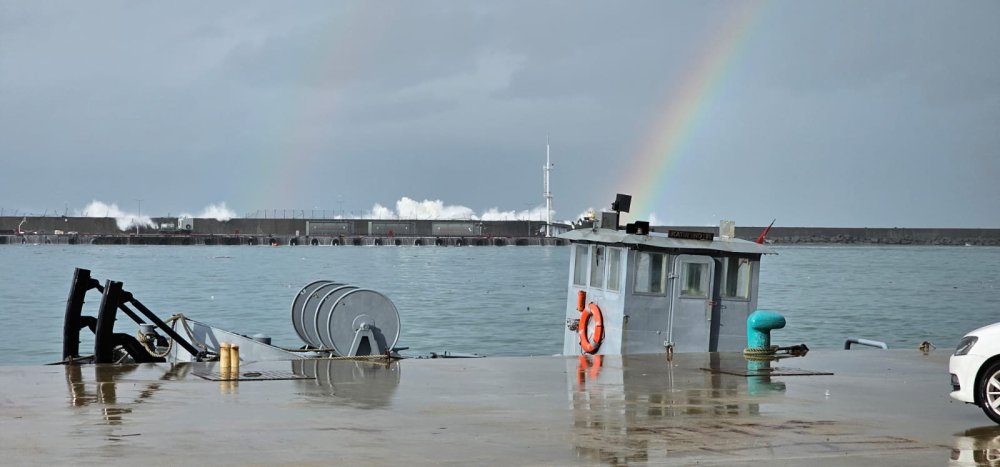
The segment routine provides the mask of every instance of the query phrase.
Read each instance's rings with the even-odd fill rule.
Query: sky
[[[549,140],[554,220],[575,220],[588,209],[608,209],[617,192],[634,196],[628,220],[652,220],[655,225],[716,225],[723,218],[750,225],[873,227],[1000,227],[1000,1],[592,1],[173,1],[0,1],[0,214],[93,215],[100,210],[147,215],[264,216],[379,216],[413,218],[544,218],[543,169]]]

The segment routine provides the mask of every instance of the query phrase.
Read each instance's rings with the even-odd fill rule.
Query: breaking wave
[[[360,214],[361,219],[407,219],[430,220],[473,220],[490,221],[521,220],[542,221],[546,220],[544,204],[521,210],[503,210],[498,207],[493,207],[478,213],[471,208],[460,205],[449,205],[440,200],[428,200],[418,201],[405,196],[396,202],[394,207],[388,207],[376,202],[371,209]],[[93,200],[81,210],[74,211],[75,216],[99,218],[115,218],[118,229],[125,231],[140,226],[151,228],[157,227],[151,216],[125,210],[115,203],[107,203],[97,200]],[[223,202],[206,205],[198,214],[183,212],[177,217],[187,217],[227,221],[240,216]],[[553,221],[558,222],[554,216],[557,211],[553,210]],[[567,223],[573,221],[561,221]]]
[[[194,215],[187,213],[182,213],[179,217],[187,217],[209,219],[214,219],[220,221],[228,221],[237,216],[237,214],[226,206],[226,202],[221,202],[217,204],[210,204],[203,209],[199,215]]]
[[[115,218],[117,227],[123,231],[133,228],[137,225],[148,227],[155,227],[155,224],[149,216],[145,216],[130,212],[120,209],[116,203],[107,204],[98,200],[94,200],[80,211],[76,211],[76,215],[81,217],[104,218]]]
[[[407,197],[403,197],[396,202],[395,210],[377,203],[370,210],[362,214],[362,218],[371,219],[415,219],[438,220],[482,220],[486,221],[509,220],[545,220],[545,206],[538,206],[523,210],[509,210],[503,211],[496,207],[491,208],[477,215],[473,209],[459,205],[446,205],[440,200],[429,200],[417,201]]]
[[[137,227],[157,228],[150,216],[122,210],[116,203],[105,203],[97,200],[93,200],[81,210],[75,211],[75,215],[82,217],[103,218],[114,218],[117,226],[122,232]],[[186,217],[209,218],[221,221],[227,221],[236,216],[235,212],[227,208],[226,202],[208,205],[196,216],[185,213],[179,217]]]

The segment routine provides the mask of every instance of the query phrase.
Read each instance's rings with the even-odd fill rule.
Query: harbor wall
[[[245,244],[396,245],[526,245],[562,244],[543,236],[544,221],[508,221],[373,219],[278,219],[244,218],[223,221],[212,219],[191,219],[191,230],[177,228],[177,218],[151,218],[157,228],[142,226],[137,236],[134,229],[121,231],[113,218],[71,217],[8,217],[0,217],[0,243],[127,244],[201,245],[206,244]],[[875,244],[898,245],[1000,245],[1000,229],[934,228],[849,228],[827,227],[773,227],[766,239],[775,244]],[[717,227],[657,226],[652,230],[663,232],[672,229],[718,233]],[[751,240],[759,236],[764,227],[748,227],[736,228],[736,237]],[[566,230],[572,226],[560,224],[554,228]]]
[[[434,236],[457,237],[463,236],[502,237],[530,237],[543,236],[545,223],[540,221],[419,220],[403,219],[279,219],[243,218],[226,220],[206,219],[190,219],[180,226],[177,218],[150,218],[154,226],[140,226],[138,232],[132,227],[121,230],[113,218],[69,217],[9,217],[0,217],[0,235],[18,234],[18,230],[31,234],[52,235],[56,233],[86,235],[174,235],[178,234],[195,235],[314,236],[382,236],[391,237]],[[558,224],[559,228],[566,230],[570,226]]]
[[[775,244],[873,244],[896,245],[984,245],[996,246],[1000,245],[1000,229],[944,228],[852,228],[830,227],[773,227],[766,236],[767,242]],[[765,227],[736,227],[736,237],[748,240],[756,240],[763,231]],[[654,231],[665,231],[669,229],[694,230],[718,234],[718,228],[707,227],[655,227]]]

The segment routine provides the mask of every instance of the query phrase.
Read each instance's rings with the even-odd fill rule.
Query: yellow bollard
[[[230,369],[233,374],[234,378],[238,379],[239,375],[240,358],[239,355],[239,346],[232,343],[230,353]]]
[[[230,344],[226,342],[221,342],[219,348],[219,365],[220,375],[223,371],[227,371],[231,365],[231,348]]]

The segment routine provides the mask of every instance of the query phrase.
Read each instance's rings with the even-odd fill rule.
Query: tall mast
[[[545,237],[551,237],[552,194],[550,190],[550,171],[553,166],[550,161],[550,154],[549,139],[547,134],[546,139],[546,164],[544,167],[544,195],[546,203],[546,214]]]

